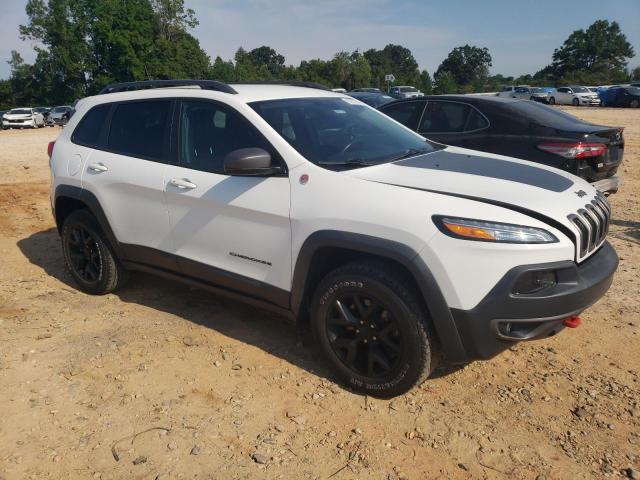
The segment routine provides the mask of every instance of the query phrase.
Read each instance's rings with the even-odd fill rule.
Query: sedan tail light
[[[47,150],[48,157],[51,158],[53,152],[55,141],[50,141],[52,142],[49,142]]]
[[[604,154],[607,148],[605,144],[597,143],[545,143],[538,145],[539,149],[570,159],[577,159],[600,156]]]

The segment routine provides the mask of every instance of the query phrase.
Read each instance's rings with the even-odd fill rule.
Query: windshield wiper
[[[428,148],[416,149],[412,148],[407,150],[400,155],[389,160],[391,162],[392,162],[412,157],[427,153],[431,151],[432,150]]]
[[[349,159],[347,160],[334,162],[326,161],[319,161],[317,165],[337,166],[360,167],[365,167],[377,165],[376,163],[372,163],[359,159]]]

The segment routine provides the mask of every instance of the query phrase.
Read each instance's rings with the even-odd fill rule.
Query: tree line
[[[432,77],[427,70],[421,70],[411,51],[405,46],[390,44],[381,49],[341,51],[328,60],[320,59],[302,60],[298,66],[286,64],[285,57],[267,45],[249,50],[239,48],[232,59],[225,60],[218,56],[212,60],[189,31],[199,24],[195,12],[185,7],[183,0],[28,0],[26,7],[28,22],[18,28],[22,39],[36,41],[34,64],[27,64],[15,50],[10,60],[11,73],[9,80],[0,80],[0,107],[65,104],[96,92],[109,83],[134,80],[187,78],[212,79],[228,82],[282,80],[304,80],[347,89],[370,87],[386,88],[385,75],[392,73],[396,79],[395,84],[414,85],[427,94],[495,91],[505,84],[522,84],[556,86],[576,83],[594,85],[621,83],[640,78],[640,67],[629,72],[628,61],[635,52],[616,22],[598,20],[586,29],[574,31],[554,53],[550,64],[534,74],[523,75],[517,78],[490,73],[492,58],[488,48],[466,45],[454,48],[442,62]]]

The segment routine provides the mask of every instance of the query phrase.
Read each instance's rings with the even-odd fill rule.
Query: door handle
[[[180,189],[183,189],[188,190],[193,189],[197,187],[197,185],[193,183],[189,180],[188,179],[184,179],[172,178],[169,183],[174,186]]]
[[[107,171],[108,167],[101,163],[93,163],[88,166],[89,169],[97,173],[101,173]]]

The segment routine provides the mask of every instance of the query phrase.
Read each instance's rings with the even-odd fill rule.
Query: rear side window
[[[90,147],[95,147],[99,145],[100,137],[101,132],[111,106],[110,104],[107,104],[94,107],[85,114],[74,131],[71,140],[74,143]]]
[[[465,131],[471,131],[480,130],[485,128],[489,126],[487,119],[476,110],[471,107]]]
[[[380,109],[383,113],[400,123],[413,130],[417,129],[418,124],[425,102],[421,101],[413,101],[411,102],[402,102],[386,106]]]
[[[111,120],[107,149],[114,152],[154,161],[165,161],[165,141],[168,132],[167,128],[169,121],[171,100],[157,101],[137,102],[118,104]]]
[[[419,131],[427,133],[451,133],[464,131],[466,121],[470,108],[468,105],[462,103],[433,101],[429,101],[425,110]]]

